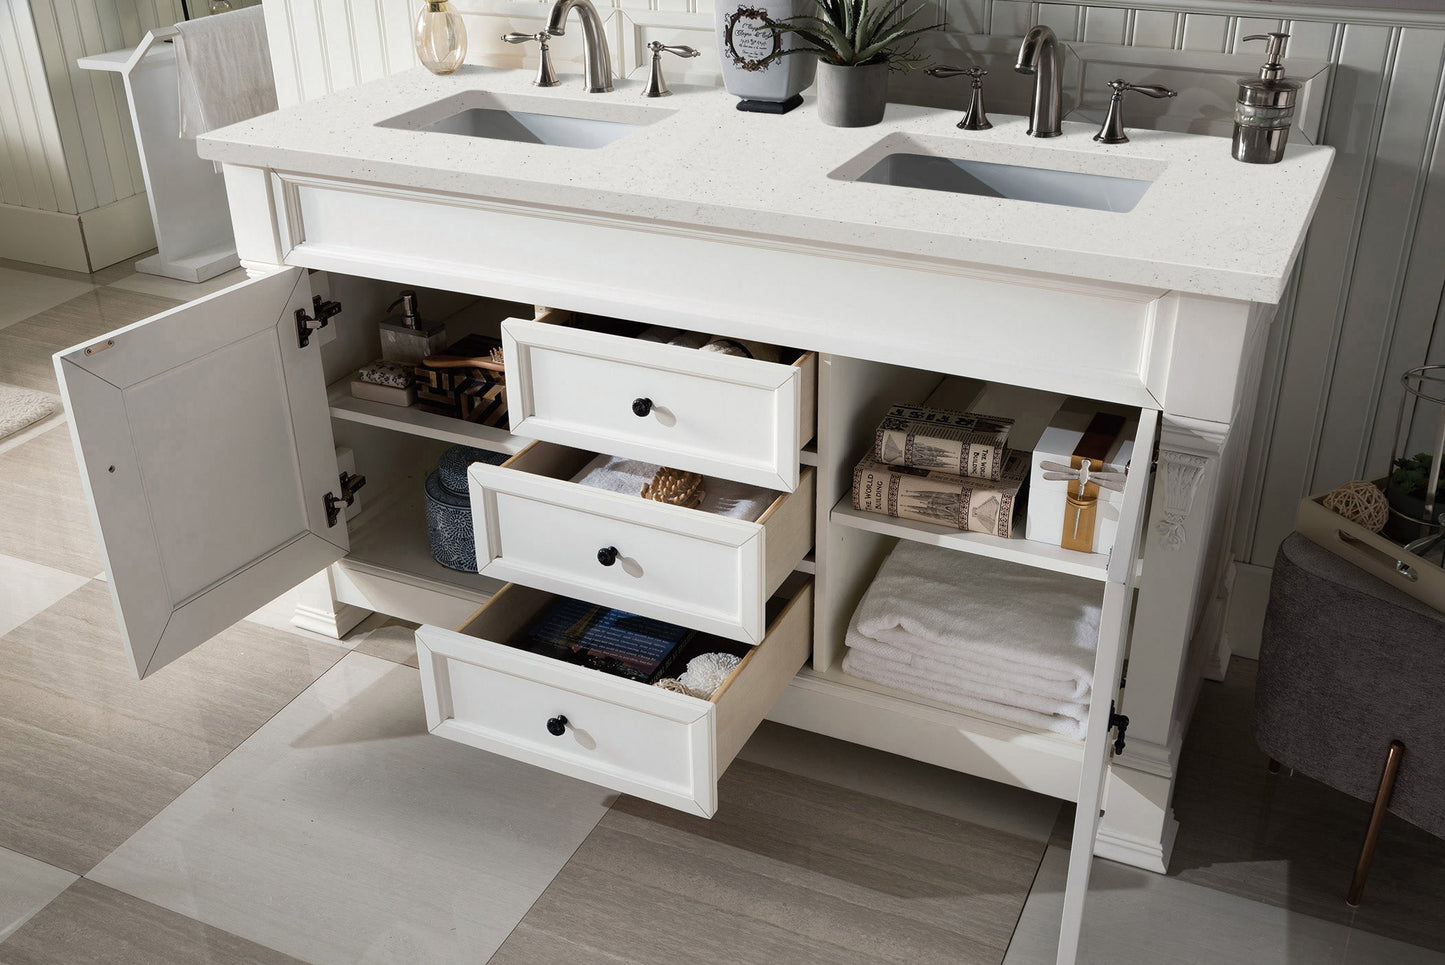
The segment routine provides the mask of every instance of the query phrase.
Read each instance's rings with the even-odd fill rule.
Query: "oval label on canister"
[[[775,23],[764,10],[749,6],[740,6],[732,13],[728,14],[725,20],[724,47],[730,59],[743,70],[756,72],[766,70],[781,49],[781,37],[770,27]]]

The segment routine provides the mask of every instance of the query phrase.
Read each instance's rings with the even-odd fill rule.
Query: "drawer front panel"
[[[755,644],[764,635],[765,535],[761,525],[691,511],[499,467],[477,466],[472,469],[472,499],[477,527],[478,557],[483,575],[580,598]],[[606,547],[618,550],[614,563],[602,566],[597,553]]]
[[[503,323],[504,351],[508,360],[508,402],[514,434],[601,451],[792,492],[798,485],[798,449],[812,437],[812,427],[800,428],[804,386],[804,368],[720,355],[542,323],[512,320]]]
[[[812,582],[800,579],[787,589],[787,601],[775,616],[762,643],[750,653],[712,701],[677,694],[510,647],[503,643],[526,629],[556,598],[550,594],[518,585],[505,586],[458,631],[423,625],[417,632],[417,646],[429,731],[438,735],[709,818],[717,809],[716,781],[806,660],[811,650]]]

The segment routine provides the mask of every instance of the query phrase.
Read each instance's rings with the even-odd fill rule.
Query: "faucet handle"
[[[532,84],[539,87],[554,87],[560,84],[551,62],[549,45],[550,35],[546,30],[533,34],[510,32],[502,35],[501,39],[510,44],[522,44],[534,41],[539,44],[540,58],[538,73]]]
[[[1118,144],[1127,143],[1129,139],[1125,133],[1122,116],[1122,106],[1124,94],[1129,91],[1135,91],[1155,99],[1175,97],[1178,91],[1158,85],[1137,85],[1122,79],[1115,79],[1105,83],[1113,92],[1107,114],[1099,132],[1092,138],[1097,142],[1108,144]]]
[[[669,46],[655,40],[646,45],[652,54],[648,81],[641,96],[648,97],[659,97],[668,96],[672,93],[668,88],[663,76],[661,56],[664,51],[685,58],[694,58],[700,56],[700,52],[691,46],[681,45]]]
[[[964,130],[987,130],[992,128],[984,107],[982,78],[988,74],[988,70],[975,65],[965,68],[946,66],[938,66],[927,69],[925,73],[937,78],[949,78],[957,76],[969,76],[972,81],[972,91],[970,101],[964,117],[956,126]]]

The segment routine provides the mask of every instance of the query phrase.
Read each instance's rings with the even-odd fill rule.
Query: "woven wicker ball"
[[[1371,482],[1366,480],[1356,480],[1335,489],[1324,496],[1322,502],[1325,508],[1376,533],[1381,531],[1388,519],[1388,502],[1383,492]]]

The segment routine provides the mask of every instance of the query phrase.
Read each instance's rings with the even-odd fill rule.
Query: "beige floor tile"
[[[293,958],[90,881],[80,879],[0,946],[0,965],[76,965],[93,962],[108,965],[286,965],[297,962]]]
[[[735,761],[720,784],[720,810],[708,821],[624,796],[598,825],[492,961],[494,965],[541,965],[552,962],[716,963],[770,965],[777,963],[949,963],[999,963],[1045,847],[1043,843],[747,762]]]
[[[356,652],[378,657],[414,668],[419,666],[415,642],[416,624],[389,618],[378,626],[369,629],[354,638],[354,648]]]
[[[4,331],[5,336],[47,347],[52,353],[75,345],[181,304],[179,300],[106,287],[98,287],[8,327]]]
[[[340,650],[249,624],[241,623],[144,681],[137,681],[123,652],[107,585],[93,581],[0,639],[0,845],[67,870],[83,874],[134,833],[316,679],[343,654]]]
[[[201,297],[246,280],[247,276],[245,269],[237,268],[206,281],[198,283],[191,283],[166,277],[144,273],[134,273],[110,283],[110,287],[119,289],[186,301]]]
[[[1086,909],[1084,933],[1078,965],[1205,965],[1212,962],[1233,965],[1336,965],[1343,962],[1349,937],[1348,927],[1182,881],[1096,858]],[[1064,881],[1068,865],[1068,851],[1052,845],[1047,852],[1003,965],[1052,965],[1056,960]]]
[[[52,360],[53,350],[42,344],[7,334],[8,330],[0,330],[0,383],[13,385],[53,394],[59,393]]]
[[[92,879],[313,963],[482,963],[496,949],[594,826],[614,796],[599,788],[427,734],[418,672],[362,653],[351,653],[93,871]]]
[[[90,291],[94,286],[89,282],[52,277],[47,275],[0,267],[0,292],[5,293],[0,300],[0,330]]]
[[[0,553],[87,577],[104,568],[73,449],[68,425],[62,424],[0,455]]]
[[[135,273],[135,263],[143,258],[156,253],[155,248],[147,252],[128,258],[90,274],[6,259],[0,259],[1,267],[75,281],[86,282],[97,285],[104,285]]]
[[[27,920],[73,883],[77,876],[16,852],[0,847],[0,943]]]
[[[845,788],[958,818],[969,822],[1046,842],[1061,805],[1058,800],[1005,785],[820,735],[765,721],[743,748],[740,758]]]
[[[8,633],[88,582],[88,578],[0,554],[0,636]]]

